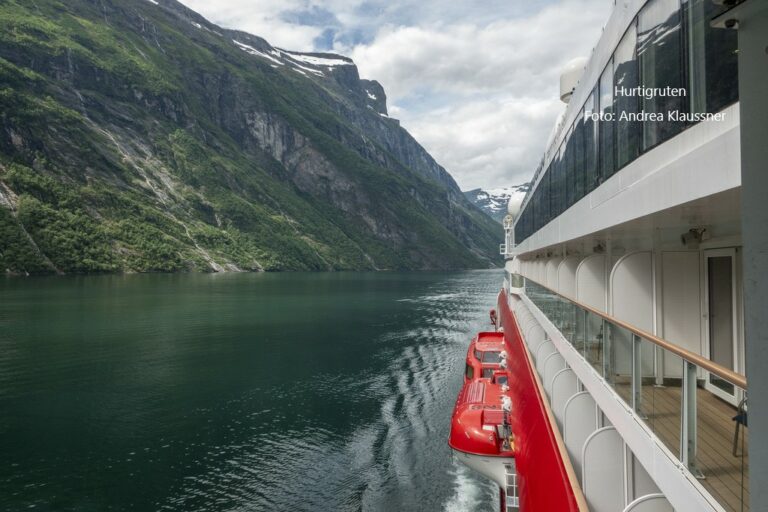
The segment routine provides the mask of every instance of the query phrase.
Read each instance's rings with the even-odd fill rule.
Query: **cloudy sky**
[[[333,51],[354,58],[362,77],[379,80],[387,92],[390,115],[397,118],[456,179],[463,189],[505,187],[529,180],[543,152],[547,137],[564,106],[558,99],[560,72],[571,59],[588,55],[598,39],[614,0],[185,0],[181,1],[219,25],[244,30],[265,38],[273,45],[295,51]]]

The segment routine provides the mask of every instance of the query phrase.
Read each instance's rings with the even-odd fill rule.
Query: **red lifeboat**
[[[464,384],[459,394],[453,411],[449,444],[462,462],[495,481],[503,488],[507,487],[508,477],[514,474],[514,453],[515,449],[510,420],[512,401],[507,393],[510,375],[506,367],[507,352],[503,333],[493,332],[482,332],[473,339],[467,352]]]
[[[449,444],[458,460],[496,482],[500,488],[500,508],[505,512],[516,510],[533,511],[579,512],[588,510],[558,431],[546,397],[508,301],[507,292],[503,290],[499,294],[497,319],[506,332],[481,332],[471,342],[467,353],[463,387],[459,394],[453,411]]]

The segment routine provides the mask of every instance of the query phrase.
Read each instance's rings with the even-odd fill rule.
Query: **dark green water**
[[[163,511],[430,511],[493,510],[496,491],[453,460],[446,443],[450,412],[461,381],[463,359],[471,334],[485,327],[503,276],[491,271],[454,273],[174,275],[25,279],[0,279],[0,510],[89,511],[116,510]]]

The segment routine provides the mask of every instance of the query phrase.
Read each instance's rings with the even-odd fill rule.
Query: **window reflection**
[[[597,112],[596,93],[594,90],[588,98],[585,104],[583,111],[585,115],[584,120],[584,163],[585,185],[585,193],[589,193],[597,186],[599,178],[597,163],[597,135],[596,137],[598,123],[592,120],[591,113]]]
[[[689,88],[691,111],[699,113],[709,112],[715,113],[738,100],[737,32],[733,30],[725,30],[712,28],[709,21],[728,9],[723,6],[719,6],[710,0],[687,0],[682,4],[687,27],[688,43],[690,50],[689,77]]]
[[[569,143],[573,145],[574,165],[574,202],[578,201],[585,195],[584,176],[584,137],[583,114],[583,108],[575,120],[572,137]]]
[[[650,0],[631,23],[582,109],[568,129],[559,150],[542,174],[539,185],[533,193],[515,226],[516,241],[521,242],[556,217],[642,153],[674,136],[687,126],[681,121],[671,121],[665,116],[670,111],[715,113],[738,100],[737,67],[737,34],[733,31],[713,29],[708,22],[725,9],[710,0]],[[685,88],[688,96],[657,96],[653,98],[614,94],[614,85],[630,88],[640,86],[648,88]],[[623,112],[629,114],[641,112],[663,114],[663,121],[621,121],[617,118]],[[590,113],[599,114],[600,120],[593,119]]]
[[[619,116],[616,122],[617,167],[620,168],[636,158],[640,152],[640,128],[642,124],[634,120],[630,120],[632,115],[637,115],[639,103],[636,95],[617,94],[616,99],[616,109]],[[638,73],[636,48],[637,36],[635,24],[632,23],[619,44],[614,54],[614,78],[615,90],[621,90],[628,91],[640,85]]]
[[[566,204],[566,208],[570,207],[575,201],[575,181],[574,158],[574,146],[571,135],[572,135],[572,130],[570,130],[566,138],[567,143],[565,145],[565,166],[566,188],[566,193],[567,199]]]
[[[638,16],[637,52],[642,83],[645,87],[662,89],[667,87],[679,89],[683,87],[679,0],[652,0],[640,12]],[[666,117],[661,120],[643,123],[643,148],[648,149],[670,138],[682,130],[684,126],[681,122],[668,120],[666,116],[668,112],[684,110],[684,96],[669,96],[656,95],[641,98],[642,109],[648,113],[659,113]]]
[[[556,202],[559,213],[561,213],[565,210],[566,198],[565,165],[563,165],[560,151],[557,155],[553,164],[553,180],[555,184],[555,191]]]
[[[606,179],[614,173],[615,169],[614,144],[614,122],[610,120],[614,113],[613,82],[613,61],[610,59],[599,81],[599,105],[602,120],[599,123],[600,170],[602,179]]]

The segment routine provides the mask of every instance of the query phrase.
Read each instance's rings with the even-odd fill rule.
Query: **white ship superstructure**
[[[767,365],[765,303],[768,295],[761,273],[768,271],[768,92],[768,1],[630,0],[617,2],[597,46],[586,63],[569,70],[561,80],[561,97],[568,104],[518,215],[505,218],[506,290],[590,510],[597,512],[636,511],[743,511],[768,509],[767,437],[768,381],[757,365]]]

